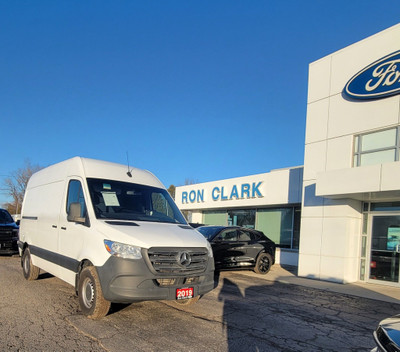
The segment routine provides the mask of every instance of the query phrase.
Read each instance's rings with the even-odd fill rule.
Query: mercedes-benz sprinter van
[[[124,303],[147,300],[175,300],[180,303],[193,303],[202,295],[214,288],[214,262],[210,245],[202,235],[189,226],[162,183],[150,172],[113,163],[76,157],[41,170],[33,175],[28,183],[23,203],[20,230],[19,250],[24,277],[28,280],[38,279],[40,268],[73,285],[78,295],[80,308],[84,314],[93,319],[101,318],[108,313],[111,302]]]

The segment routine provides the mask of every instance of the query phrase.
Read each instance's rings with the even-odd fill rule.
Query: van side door
[[[67,182],[63,208],[61,210],[59,228],[59,252],[61,263],[61,274],[60,278],[72,284],[75,284],[75,275],[78,269],[79,261],[79,256],[84,245],[85,235],[89,229],[89,218],[88,220],[86,201],[87,198],[84,191],[83,180],[78,177],[70,177]]]

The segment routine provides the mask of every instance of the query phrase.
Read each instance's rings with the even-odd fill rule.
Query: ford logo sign
[[[400,93],[400,50],[399,50],[382,58],[366,67],[351,78],[346,85],[344,91],[346,95],[354,99],[376,99],[398,94]]]

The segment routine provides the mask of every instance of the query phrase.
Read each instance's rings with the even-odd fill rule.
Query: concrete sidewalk
[[[271,270],[267,275],[263,276],[266,280],[292,284],[324,290],[350,295],[393,303],[400,304],[400,288],[390,286],[367,283],[360,282],[348,284],[342,284],[319,280],[300,277],[296,276],[297,267],[283,267],[279,265],[274,265]],[[253,273],[253,274],[260,278],[260,275]]]

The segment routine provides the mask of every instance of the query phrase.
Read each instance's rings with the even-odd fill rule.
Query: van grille
[[[208,259],[208,254],[207,249],[203,248],[150,248],[148,251],[148,257],[153,268],[157,273],[166,274],[190,274],[201,273],[206,270]]]

